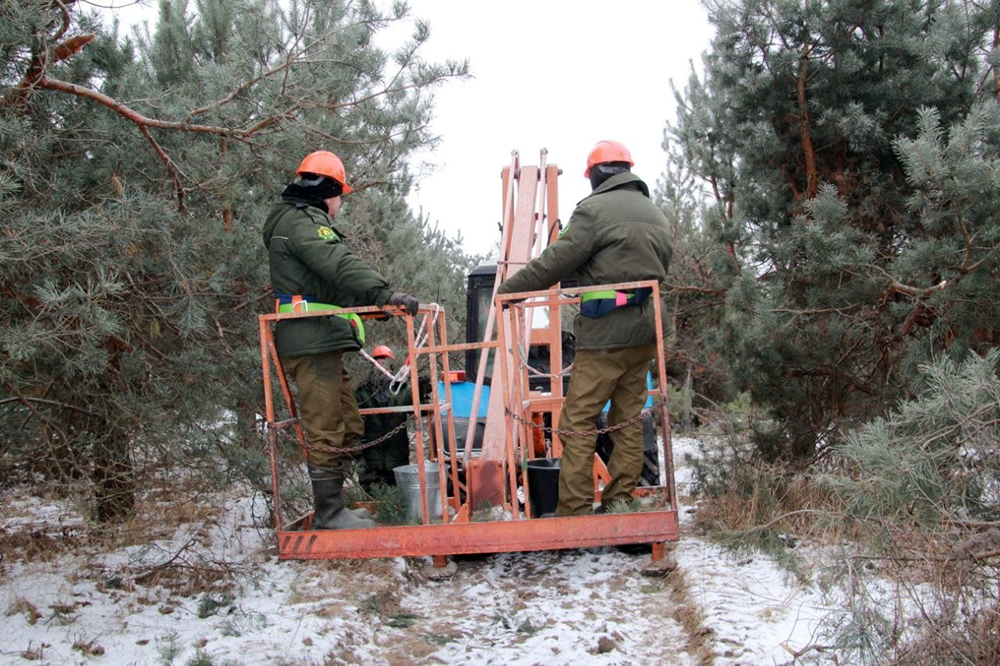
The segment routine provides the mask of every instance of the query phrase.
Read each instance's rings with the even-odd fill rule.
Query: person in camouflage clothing
[[[307,156],[298,167],[297,178],[284,189],[280,202],[272,207],[264,225],[263,240],[268,252],[271,281],[279,314],[328,310],[332,316],[278,321],[275,327],[275,345],[285,369],[290,373],[298,389],[299,413],[307,438],[307,465],[312,485],[315,509],[312,522],[313,529],[349,529],[375,526],[373,522],[344,509],[343,486],[349,456],[337,450],[359,444],[364,431],[342,355],[359,350],[364,342],[364,327],[357,315],[335,315],[339,309],[368,305],[399,306],[412,317],[420,307],[416,298],[390,289],[386,279],[350,251],[345,242],[346,235],[332,224],[341,206],[341,196],[354,191],[346,182],[345,166],[336,154],[320,150]]]
[[[395,485],[394,468],[409,464],[410,444],[405,426],[381,444],[362,450],[356,455],[355,460],[359,467],[359,480],[366,487],[376,484]],[[391,387],[391,379],[373,367],[367,379],[360,384],[355,391],[356,402],[361,409],[379,407],[412,407],[412,392],[407,384],[400,387]],[[367,414],[363,417],[365,437],[369,442],[378,439],[407,422],[408,413]],[[394,354],[388,346],[382,345],[373,349],[372,356],[391,374],[394,370]],[[393,388],[399,388],[394,393]]]
[[[409,377],[404,377],[399,384],[394,384],[388,376],[373,367],[367,379],[359,385],[355,392],[355,398],[360,408],[385,407],[406,407],[404,412],[377,414],[368,414],[363,417],[366,441],[373,441],[386,435],[404,424],[412,413],[413,392],[408,382]],[[365,448],[356,455],[355,462],[358,467],[358,478],[364,487],[369,488],[374,484],[396,485],[394,468],[410,464],[410,440],[406,428],[401,428],[384,442],[373,447]],[[395,363],[394,353],[388,346],[380,345],[373,350],[372,357],[378,360],[387,371],[393,372]],[[431,397],[431,382],[426,376],[419,376],[418,381],[418,395],[421,403],[426,403]]]
[[[580,287],[647,280],[665,281],[672,252],[668,223],[664,215],[650,199],[647,185],[629,170],[635,164],[624,145],[614,141],[600,141],[590,153],[585,176],[591,180],[592,194],[580,201],[557,241],[500,286],[498,294],[544,290],[575,273]],[[608,426],[614,426],[639,415],[646,398],[646,377],[656,353],[656,332],[650,288],[624,292],[593,292],[584,295],[574,323],[577,343],[573,369],[558,428],[577,432],[596,429],[598,418],[609,398]],[[592,474],[596,444],[594,436],[560,435],[563,446],[559,483],[558,516],[588,515],[593,512],[594,491]],[[612,479],[603,492],[601,512],[612,502],[630,498],[643,467],[642,422],[638,422],[610,433],[615,446],[607,464]]]

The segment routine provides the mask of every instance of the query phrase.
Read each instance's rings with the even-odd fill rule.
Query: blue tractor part
[[[464,457],[466,439],[472,411],[472,403],[475,386],[474,382],[462,381],[451,382],[455,435],[459,445],[455,453],[460,457]],[[643,415],[644,468],[640,476],[639,485],[659,485],[659,470],[657,440],[652,412]],[[489,386],[483,385],[479,404],[475,438],[473,444],[473,458],[482,447],[490,390]],[[615,443],[609,434],[601,434],[596,437],[595,450],[607,464]],[[601,429],[607,427],[607,413],[610,407],[610,400],[605,406],[598,420],[597,428]],[[445,393],[444,381],[438,381],[438,394],[443,402]],[[444,448],[446,453],[450,453],[451,445],[447,432],[444,436]],[[650,409],[653,404],[653,397],[649,395],[643,409]],[[647,374],[647,389],[652,390],[653,386],[651,374]]]

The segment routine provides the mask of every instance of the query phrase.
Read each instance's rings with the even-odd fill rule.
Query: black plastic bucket
[[[539,517],[545,514],[555,512],[558,504],[558,484],[561,460],[557,458],[551,459],[540,459],[527,461],[528,488],[530,497],[532,517]]]

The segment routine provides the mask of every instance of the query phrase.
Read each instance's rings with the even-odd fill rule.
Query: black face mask
[[[337,181],[331,178],[309,174],[303,174],[285,188],[282,194],[283,197],[295,198],[303,200],[326,211],[327,207],[324,201],[341,195],[343,191],[342,185]]]
[[[613,162],[595,165],[591,167],[589,177],[592,186],[592,190],[597,189],[604,181],[613,176],[622,173],[630,172],[630,168],[627,162]]]

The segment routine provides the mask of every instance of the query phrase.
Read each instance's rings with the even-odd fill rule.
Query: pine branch
[[[192,125],[185,122],[167,121],[150,118],[104,94],[94,89],[64,81],[43,76],[35,85],[36,88],[55,90],[92,100],[112,110],[135,124],[163,162],[174,186],[179,212],[186,213],[184,198],[185,189],[180,179],[184,175],[174,162],[150,133],[149,128],[154,128],[188,132],[219,135],[245,141],[296,112],[303,105],[295,104],[282,112],[270,115],[247,129],[237,129],[208,125]],[[80,43],[81,48],[90,39]]]
[[[725,290],[719,289],[712,289],[701,287],[686,285],[681,285],[667,284],[663,295],[674,292],[689,292],[712,295],[721,295],[725,293]]]
[[[837,314],[842,314],[862,308],[865,305],[860,302],[840,308],[833,307],[829,308],[805,309],[773,308],[771,312],[786,314],[800,315]]]
[[[94,34],[83,34],[71,38],[59,44],[50,52],[44,45],[47,40],[37,36],[33,37],[32,56],[31,61],[21,81],[9,91],[0,104],[0,107],[15,105],[21,107],[25,105],[32,90],[40,87],[49,66],[71,57],[82,49],[86,44],[96,38]],[[58,34],[60,36],[65,33],[65,24]]]
[[[953,519],[945,519],[942,521],[946,524],[964,527],[979,528],[989,529],[987,528],[1000,528],[1000,521],[982,521]]]
[[[949,284],[949,280],[943,280],[937,284],[927,288],[922,288],[910,286],[893,279],[890,285],[890,293],[901,293],[916,297],[926,297],[943,290],[947,288]]]
[[[0,405],[12,402],[18,402],[25,403],[30,402],[35,403],[44,404],[78,412],[93,417],[99,418],[101,416],[83,408],[49,399],[36,398],[18,395],[18,396],[0,399]]]
[[[157,154],[165,164],[167,170],[173,181],[178,202],[178,208],[180,212],[185,213],[187,212],[183,202],[184,194],[184,189],[179,177],[180,171],[148,130],[147,126],[139,125],[139,130],[146,138],[150,143]]]
[[[53,41],[57,41],[61,39],[69,29],[71,25],[71,18],[70,13],[66,5],[60,0],[54,0],[54,2],[59,8],[62,15],[62,25],[59,32],[53,37]]]
[[[220,126],[192,124],[181,121],[167,121],[148,117],[124,104],[94,89],[53,78],[45,77],[38,84],[39,88],[59,91],[92,100],[108,108],[141,127],[163,129],[205,134],[212,134],[241,139],[250,139],[263,130],[299,109],[301,105],[297,104],[283,112],[270,115],[248,129],[237,129]]]

